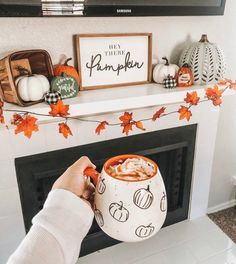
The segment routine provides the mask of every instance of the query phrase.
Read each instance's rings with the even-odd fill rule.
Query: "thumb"
[[[70,167],[73,171],[74,172],[80,174],[84,174],[84,170],[88,167],[96,168],[96,166],[92,163],[88,157],[84,156],[83,156],[78,160]]]

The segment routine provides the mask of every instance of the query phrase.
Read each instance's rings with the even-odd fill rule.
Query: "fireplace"
[[[170,225],[188,218],[191,185],[193,166],[195,143],[197,128],[197,124],[156,131],[133,136],[119,138],[65,149],[40,154],[17,158],[15,160],[17,178],[26,233],[30,229],[32,217],[41,209],[54,181],[73,163],[82,155],[87,155],[96,165],[98,170],[101,170],[102,166],[106,160],[112,156],[122,154],[129,153],[142,155],[150,158],[157,162],[165,183],[168,201],[168,211],[166,220],[164,226]],[[113,239],[106,235],[98,226],[94,220],[92,226],[81,247],[81,256],[85,255],[120,242]]]

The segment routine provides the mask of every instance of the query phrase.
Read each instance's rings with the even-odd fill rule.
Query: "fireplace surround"
[[[54,181],[74,162],[81,156],[85,155],[89,156],[96,165],[99,171],[106,160],[112,156],[127,153],[137,154],[146,156],[157,162],[165,183],[167,193],[168,205],[168,211],[166,220],[164,226],[170,225],[188,218],[190,194],[193,166],[195,143],[197,128],[197,124],[161,130],[128,137],[115,139],[59,150],[24,157],[16,158],[15,163],[17,178],[26,233],[30,229],[32,217],[41,209]],[[88,254],[100,249],[119,243],[105,234],[94,221],[92,226],[81,247],[81,256]]]

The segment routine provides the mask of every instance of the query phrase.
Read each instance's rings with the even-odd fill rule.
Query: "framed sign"
[[[81,83],[80,90],[85,90],[103,88],[122,86],[147,83],[151,81],[152,63],[152,33],[134,33],[132,34],[88,34],[76,35],[76,43],[78,66],[81,79]]]

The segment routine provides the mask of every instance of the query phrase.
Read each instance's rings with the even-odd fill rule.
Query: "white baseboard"
[[[236,205],[236,199],[233,199],[233,200],[223,203],[219,204],[219,205],[208,208],[207,212],[208,214],[218,212],[218,211],[226,209],[232,207]]]

